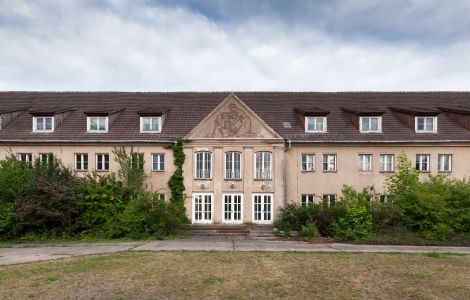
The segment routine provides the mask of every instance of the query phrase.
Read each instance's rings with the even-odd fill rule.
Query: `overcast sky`
[[[411,90],[470,90],[470,0],[383,0],[319,1],[273,0],[164,0],[159,1],[119,0],[96,1],[50,0],[25,1],[21,0],[0,0],[0,90],[69,90],[166,91],[265,90],[298,91]]]

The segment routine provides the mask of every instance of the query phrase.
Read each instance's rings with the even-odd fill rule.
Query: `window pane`
[[[36,120],[37,126],[37,130],[44,130],[44,118],[37,118]]]
[[[364,131],[368,131],[370,130],[369,119],[370,118],[367,118],[363,117],[362,120],[362,130]]]
[[[52,130],[52,118],[45,118],[46,126],[45,124],[45,129],[48,130]]]
[[[379,129],[378,122],[378,118],[371,118],[370,130],[373,131],[378,131]]]
[[[424,130],[425,130],[424,123],[424,118],[417,118],[417,129],[421,131]]]
[[[99,118],[99,130],[105,131],[106,129],[106,118]]]
[[[97,119],[95,118],[90,118],[90,130],[97,130],[98,128],[97,123]]]
[[[426,131],[433,131],[433,123],[434,119],[432,118],[426,118]]]

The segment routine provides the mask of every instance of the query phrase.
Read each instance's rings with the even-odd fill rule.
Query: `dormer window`
[[[419,117],[415,117],[415,131],[418,133],[433,133],[437,132],[437,117],[431,116],[433,117],[429,117],[417,116]]]
[[[327,117],[323,116],[307,116],[309,117],[305,117],[305,131],[308,133],[321,133],[326,132],[327,128]]]
[[[360,132],[363,133],[374,133],[381,132],[382,130],[382,117],[378,116],[374,116],[370,117],[368,116],[366,117],[360,117]]]
[[[54,117],[50,116],[46,117],[33,117],[33,131],[36,132],[53,132],[54,130]]]
[[[160,133],[161,131],[161,116],[146,116],[144,117],[140,117],[140,131],[143,132]]]
[[[87,117],[87,131],[90,132],[107,132],[108,130],[108,117]]]

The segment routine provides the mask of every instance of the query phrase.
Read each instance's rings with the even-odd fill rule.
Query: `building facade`
[[[167,183],[174,170],[172,151],[166,148],[179,137],[185,137],[184,149],[186,160],[183,167],[188,217],[196,224],[224,223],[229,224],[252,223],[271,224],[275,219],[279,208],[291,202],[304,204],[319,203],[330,205],[339,199],[344,184],[360,189],[369,186],[376,187],[371,200],[386,201],[385,179],[395,171],[398,155],[405,153],[424,177],[430,174],[447,174],[458,179],[470,176],[470,93],[271,93],[267,92],[217,93],[92,93],[2,92],[0,96],[0,158],[13,153],[20,160],[29,162],[37,158],[46,161],[54,157],[79,175],[92,171],[103,174],[117,170],[112,151],[117,146],[132,146],[135,152],[140,154],[147,175],[146,186],[149,190],[156,191],[168,200],[171,196]]]

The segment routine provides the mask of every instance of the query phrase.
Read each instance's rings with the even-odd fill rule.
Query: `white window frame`
[[[437,121],[438,121],[436,116],[416,116],[415,119],[415,132],[418,133],[437,133],[438,124]],[[432,119],[433,121],[433,126],[432,130],[427,130],[426,127],[426,119]],[[420,130],[418,128],[418,120],[420,119],[424,119],[424,129]]]
[[[52,163],[53,159],[54,161],[54,154],[51,152],[45,152],[43,153],[39,153],[39,159],[41,163],[41,164],[46,163]],[[46,156],[46,161],[43,160],[43,156]],[[52,158],[52,161],[51,160]]]
[[[430,154],[417,154],[416,157],[416,163],[415,165],[419,167],[415,169],[418,171],[421,172],[426,172],[424,173],[430,172]],[[424,169],[423,171],[423,164],[424,164],[422,159],[420,159],[425,157],[427,157],[427,169]]]
[[[273,224],[274,220],[274,203],[275,205],[274,193],[253,193],[252,196],[252,223],[257,224]],[[255,220],[255,197],[261,197],[261,216],[262,216],[260,220]],[[270,220],[266,220],[264,217],[264,208],[266,204],[264,196],[269,196],[271,201],[269,215],[270,213]]]
[[[33,132],[53,132],[55,129],[55,117],[53,116],[36,116],[38,117],[33,117]],[[37,127],[38,123],[38,119],[44,119],[44,127],[45,125],[45,119],[51,119],[51,129],[38,129]]]
[[[212,224],[214,221],[215,208],[214,207],[214,193],[193,193],[192,200],[192,224]],[[211,209],[210,211],[211,215],[211,219],[206,219],[204,218],[200,220],[196,220],[196,197],[202,197],[202,204],[204,208],[201,213],[205,213],[206,211],[204,205],[205,207],[205,201],[204,197],[206,196],[210,196],[210,203]]]
[[[229,151],[224,153],[224,179],[235,179],[237,180],[242,179],[242,169],[243,171],[242,164],[242,153],[238,151]],[[235,163],[235,154],[239,154],[239,170],[238,177],[236,176]],[[232,173],[228,177],[227,162],[227,156],[231,154],[231,167]]]
[[[257,180],[271,180],[272,178],[272,165],[273,163],[272,152],[266,151],[259,151],[254,154],[254,179]],[[261,160],[260,163],[261,168],[260,172],[258,172],[257,167],[258,163],[257,162],[258,154],[262,155],[261,156]],[[270,156],[269,157],[269,170],[266,170],[265,165],[266,159],[266,155]],[[269,171],[269,173],[266,172]]]
[[[194,163],[195,161],[194,167],[195,175],[195,179],[212,179],[213,173],[213,165],[212,152],[208,151],[199,151],[195,153]],[[197,156],[202,153],[202,169],[198,172],[198,161]],[[205,169],[207,160],[206,153],[207,153],[209,154],[209,158],[210,166],[209,170]],[[210,176],[206,176],[208,171]],[[203,176],[198,176],[201,174],[197,174],[199,173],[203,174],[202,175]]]
[[[306,116],[305,119],[305,132],[308,133],[323,133],[327,132],[327,117],[325,116]],[[321,130],[317,129],[317,124],[316,120],[318,119],[322,119],[323,127],[323,129]],[[312,119],[314,123],[314,128],[313,130],[309,130],[308,125],[310,119]]]
[[[108,132],[109,124],[109,117],[97,116],[88,116],[87,119],[87,130],[88,132],[97,133],[106,133]],[[91,129],[91,119],[97,119],[97,123],[98,129],[94,130]],[[100,119],[105,119],[105,130],[99,129],[99,123]]]
[[[162,125],[162,117],[160,116],[144,116],[140,117],[140,132],[143,133],[161,133]],[[152,126],[153,124],[153,119],[157,119],[158,121],[158,129],[156,130],[144,130],[144,119],[150,119],[150,122]]]
[[[379,168],[380,172],[387,173],[394,172],[394,165],[395,161],[394,154],[380,154],[380,160],[379,164],[380,164]],[[390,163],[389,161],[385,161],[385,157],[390,157]],[[390,165],[390,170],[388,170],[384,167],[387,165]]]
[[[362,116],[359,118],[359,122],[360,132],[363,133],[381,133],[382,131],[382,117],[380,116]],[[368,129],[364,129],[363,126],[363,120],[365,119],[369,119],[369,127],[370,129],[371,119],[377,119],[378,125],[378,129],[376,130]]]
[[[315,154],[311,153],[302,153],[300,156],[300,161],[301,171],[304,172],[311,172],[315,171],[315,161],[316,159]],[[306,159],[306,167],[304,170],[304,156]]]
[[[373,168],[373,155],[371,154],[359,154],[358,157],[358,168],[359,172],[372,172]],[[370,160],[365,159],[367,156],[369,159]],[[368,162],[368,164],[365,163]]]
[[[331,205],[331,201],[334,196],[334,203],[335,205],[338,200],[338,198],[337,194],[323,194],[322,197],[322,204],[324,205],[326,199],[327,205],[327,207],[330,207]]]
[[[152,156],[152,167],[151,167],[153,172],[164,172],[165,170],[165,154],[163,153],[153,153]],[[155,162],[156,163],[158,167],[157,168],[153,167],[155,166]],[[161,168],[161,164],[163,164],[163,168]],[[156,160],[157,157],[157,162]]]
[[[323,172],[337,172],[337,154],[323,154],[322,161],[322,168]],[[334,163],[333,161],[334,167],[334,169],[330,169],[330,159],[329,159],[332,155],[334,158]],[[325,169],[325,163],[327,163],[327,169]],[[325,160],[326,157],[326,162]]]
[[[103,172],[105,172],[109,171],[110,163],[110,157],[108,153],[97,153],[95,156],[96,164],[95,162],[95,167],[96,171]],[[102,169],[98,168],[98,156],[101,156],[99,155],[103,155],[103,159],[105,157],[105,155],[108,155],[108,169],[105,168],[106,164],[106,160],[105,159],[102,160],[101,167],[103,167]]]
[[[77,171],[87,171],[89,166],[89,157],[87,153],[75,153],[74,156],[74,170]],[[80,156],[81,156],[82,159],[81,160],[80,168],[77,168],[77,164],[78,160],[77,157]],[[85,166],[84,159],[86,155],[87,161],[87,165],[85,169]]]
[[[388,199],[389,195],[385,194],[381,194],[379,197],[379,202],[383,203],[387,203],[388,201]]]
[[[28,153],[22,152],[21,153],[17,153],[17,159],[22,162],[24,162],[30,165],[32,165],[32,153]],[[24,155],[25,155],[26,160],[22,160],[21,156]]]
[[[300,198],[301,206],[307,206],[315,204],[315,194],[301,194],[301,200]],[[304,197],[306,201],[304,203]]]
[[[242,224],[244,220],[244,197],[243,193],[222,193],[222,199],[221,203],[222,209],[222,223],[225,224]],[[226,214],[225,207],[225,197],[230,195],[231,199],[231,208],[235,207],[234,206],[234,197],[240,197],[241,204],[240,209],[240,220],[238,220],[226,219],[225,212]],[[232,210],[231,214],[232,218],[234,213]]]
[[[438,154],[438,172],[443,173],[448,173],[452,172],[452,154]],[[441,158],[445,158],[443,157],[449,157],[449,169],[447,170],[443,169],[443,166],[445,166],[441,160]]]

